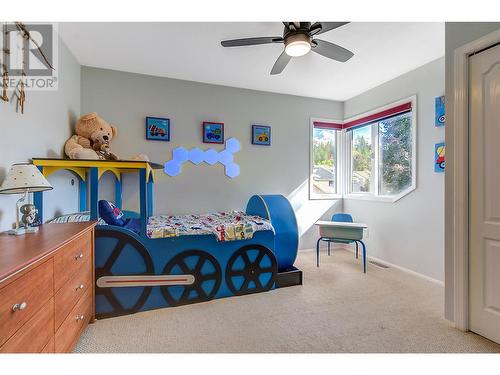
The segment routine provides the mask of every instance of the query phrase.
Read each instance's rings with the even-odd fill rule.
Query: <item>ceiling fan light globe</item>
[[[311,49],[311,38],[306,34],[298,33],[300,34],[289,35],[285,40],[285,53],[288,55],[293,57],[302,56],[308,53]]]
[[[295,57],[302,56],[306,54],[311,50],[311,46],[308,42],[302,41],[296,41],[288,44],[285,48],[285,52],[290,56]]]

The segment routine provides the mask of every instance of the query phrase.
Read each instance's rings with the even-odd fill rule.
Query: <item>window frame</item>
[[[313,192],[313,177],[312,179],[314,164],[314,123],[319,122],[343,124],[344,121],[322,118],[312,117],[310,118],[309,151],[309,176],[308,180],[309,200],[337,200],[343,197],[342,181],[343,171],[343,164],[342,160],[343,150],[343,130],[336,130],[335,136],[336,150],[336,168],[335,189],[336,193],[332,194],[317,194]]]
[[[345,131],[344,148],[347,152],[344,155],[344,161],[346,173],[344,176],[344,192],[343,197],[347,199],[370,200],[375,201],[396,202],[416,189],[417,171],[417,102],[416,95],[402,99],[372,110],[352,117],[345,120],[346,123],[361,118],[392,108],[405,103],[411,102],[412,106],[411,112],[412,130],[412,159],[411,163],[412,181],[410,186],[397,195],[379,195],[380,161],[379,130],[379,121],[367,124],[366,126],[371,126],[372,142],[372,150],[374,154],[372,161],[372,167],[373,177],[370,183],[370,192],[351,192],[352,170],[352,156],[351,152],[352,138],[352,131]]]

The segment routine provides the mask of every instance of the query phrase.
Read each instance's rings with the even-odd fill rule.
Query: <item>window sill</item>
[[[355,200],[374,201],[379,202],[394,203],[398,201],[402,198],[414,191],[417,187],[413,186],[399,194],[394,196],[376,196],[369,194],[354,194],[350,193],[343,196],[343,199]]]
[[[326,195],[319,195],[309,196],[309,200],[313,201],[322,200],[338,200],[343,198],[342,195],[338,194],[330,194]]]

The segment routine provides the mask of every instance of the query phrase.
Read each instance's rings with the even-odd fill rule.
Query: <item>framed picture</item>
[[[166,118],[146,117],[146,139],[149,140],[170,141],[170,119]]]
[[[443,142],[435,144],[435,152],[434,161],[435,159],[434,169],[436,173],[441,173],[445,171],[445,144],[446,143]]]
[[[444,126],[446,117],[445,114],[445,96],[435,97],[435,126],[438,127]]]
[[[202,127],[202,137],[203,143],[209,143],[224,144],[224,123],[210,122],[203,122]]]
[[[260,125],[252,125],[252,144],[257,145],[261,145],[270,146],[271,144],[271,128],[270,126]]]

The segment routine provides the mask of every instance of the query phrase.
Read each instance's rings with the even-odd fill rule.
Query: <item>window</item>
[[[372,174],[373,160],[371,126],[363,126],[352,131],[351,154],[352,155],[351,192],[355,193],[362,192],[367,192],[371,191],[370,185],[372,180],[371,178]]]
[[[415,97],[400,104],[395,104],[361,117],[355,120],[347,121],[344,125],[348,146],[348,160],[347,189],[347,195],[352,198],[363,198],[395,201],[415,189],[415,159],[416,142],[415,135]]]
[[[313,121],[312,132],[311,159],[310,194],[311,199],[327,199],[338,195],[338,141],[339,131],[342,125],[333,122],[317,121]]]
[[[311,136],[309,194],[310,199],[337,199],[343,197],[355,199],[363,199],[395,202],[416,188],[416,96],[408,98],[343,122],[315,119],[311,119]]]
[[[380,195],[389,196],[397,195],[406,190],[412,185],[412,158],[413,154],[412,145],[413,136],[412,132],[411,113],[407,113],[378,122],[379,158],[380,163],[379,172],[379,191]]]

